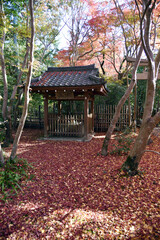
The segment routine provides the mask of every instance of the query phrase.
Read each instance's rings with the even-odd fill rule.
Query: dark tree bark
[[[4,165],[4,161],[3,152],[1,146],[1,142],[0,145],[0,167],[2,165],[3,166]]]

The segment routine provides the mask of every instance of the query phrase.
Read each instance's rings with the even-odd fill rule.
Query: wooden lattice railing
[[[84,135],[84,118],[83,114],[64,114],[59,116],[58,114],[49,114],[49,127],[48,134],[50,137],[53,136],[57,136],[76,137],[83,137]]]

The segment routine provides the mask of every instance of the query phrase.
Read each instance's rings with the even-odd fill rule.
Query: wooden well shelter
[[[32,93],[38,93],[43,95],[44,99],[44,137],[80,137],[85,140],[89,139],[90,135],[94,132],[94,95],[101,95],[105,96],[107,93],[106,81],[103,78],[99,77],[99,72],[93,63],[92,65],[83,66],[67,67],[49,67],[47,71],[42,74],[42,76],[32,79],[30,88],[31,88]],[[61,101],[84,101],[84,106],[83,113],[72,114],[68,113],[66,114],[62,114],[61,109]],[[48,108],[48,100],[58,101],[58,113],[49,113]]]

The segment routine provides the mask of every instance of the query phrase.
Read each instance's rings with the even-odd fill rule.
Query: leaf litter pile
[[[83,239],[93,239],[97,240],[108,239],[160,239],[160,156],[152,152],[145,152],[139,167],[144,174],[126,178],[120,175],[118,170],[127,156],[111,155],[104,157],[99,154],[103,143],[103,138],[94,138],[89,142],[41,140],[38,139],[36,130],[25,130],[20,143],[18,152],[18,156],[26,159],[31,163],[33,167],[30,171],[30,175],[34,175],[33,181],[22,182],[22,189],[17,196],[13,196],[12,199],[5,203],[1,202],[0,209],[0,239],[25,239],[29,240],[38,239],[64,239],[68,240]],[[160,151],[160,135],[154,137],[153,142],[146,148],[153,151]],[[110,150],[111,150],[115,140],[111,139]],[[4,150],[9,153],[10,147]]]

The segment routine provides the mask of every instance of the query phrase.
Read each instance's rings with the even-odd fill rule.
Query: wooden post
[[[85,93],[84,107],[84,136],[86,140],[88,137],[89,122],[88,116],[89,112],[89,103],[87,95]]]
[[[47,137],[48,135],[48,97],[47,93],[44,97],[44,137]]]
[[[58,116],[62,115],[61,114],[61,110],[62,106],[61,101],[58,100]]]
[[[93,134],[94,132],[94,98],[91,102],[91,107],[92,121],[92,127],[91,130]]]
[[[128,118],[129,128],[131,125],[131,109],[130,96],[128,98]],[[128,76],[127,74],[127,87],[129,87],[129,83]],[[128,64],[128,63],[127,62],[127,64]],[[128,70],[128,67],[127,68]]]
[[[39,119],[39,124],[41,130],[41,105],[39,105],[39,113],[38,111]]]

